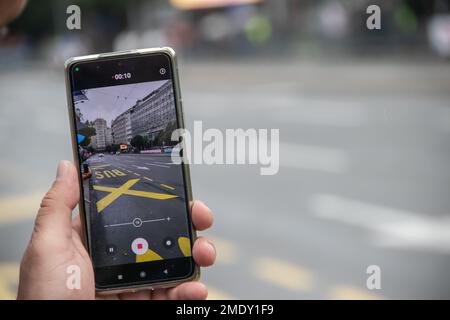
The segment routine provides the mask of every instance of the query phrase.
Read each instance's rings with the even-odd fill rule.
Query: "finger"
[[[140,290],[142,291],[132,292],[128,292],[119,294],[119,298],[122,300],[150,300],[152,296],[151,291],[149,290]]]
[[[204,300],[207,298],[208,292],[206,287],[203,283],[199,282],[186,282],[175,287],[167,290],[168,299],[173,300]]]
[[[205,267],[210,266],[214,263],[216,256],[216,251],[214,246],[211,241],[204,237],[198,237],[195,242],[193,248],[193,257],[196,263],[200,266]]]
[[[168,299],[167,293],[167,289],[155,289],[152,294],[153,301],[154,300],[164,300]]]
[[[82,227],[81,222],[80,214],[79,214],[73,218],[72,221],[72,227],[75,231],[76,232],[81,236]]]
[[[120,299],[119,295],[115,294],[106,294],[102,295],[97,294],[95,298],[97,300],[118,300]]]
[[[213,216],[211,210],[202,202],[198,200],[195,200],[192,206],[192,220],[195,228],[200,231],[210,228],[213,222]]]
[[[13,21],[16,17],[20,15],[26,4],[26,0],[22,0],[18,1],[0,1],[0,28],[7,25],[9,23]]]
[[[34,233],[55,234],[53,235],[71,237],[72,233],[71,216],[72,211],[79,201],[79,188],[76,170],[73,164],[68,161],[61,161],[58,166],[57,175],[53,185],[44,197],[37,215],[35,223]]]

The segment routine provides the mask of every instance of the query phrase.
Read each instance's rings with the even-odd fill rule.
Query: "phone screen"
[[[171,155],[178,142],[171,139],[172,132],[180,126],[180,118],[176,106],[178,97],[174,86],[173,67],[170,56],[163,53],[100,59],[72,64],[69,68],[73,110],[73,118],[76,134],[82,189],[88,245],[94,267],[97,287],[117,287],[175,280],[191,276],[195,268],[191,255],[191,234],[187,185],[183,163],[173,162]]]

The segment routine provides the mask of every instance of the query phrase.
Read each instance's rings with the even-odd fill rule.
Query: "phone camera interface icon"
[[[174,240],[172,238],[168,237],[163,240],[163,245],[167,248],[172,248],[174,245]]]
[[[137,238],[132,242],[131,247],[132,252],[136,254],[137,255],[141,255],[147,252],[148,248],[148,243],[145,239],[141,238]]]
[[[142,226],[143,222],[142,219],[138,218],[134,218],[132,222],[133,226],[137,228]]]
[[[115,245],[111,244],[109,244],[108,246],[107,244],[106,251],[108,255],[115,255],[117,251],[117,247]]]

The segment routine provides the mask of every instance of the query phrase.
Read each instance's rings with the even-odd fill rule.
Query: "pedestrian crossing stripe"
[[[178,244],[181,251],[185,257],[187,257],[191,256],[191,244],[189,238],[185,237],[179,237],[178,240]]]
[[[97,212],[100,213],[107,207],[110,205],[122,195],[127,195],[148,198],[162,200],[176,198],[177,196],[169,194],[151,192],[134,190],[129,189],[141,179],[130,179],[125,183],[118,188],[114,187],[111,187],[95,185],[94,184],[93,189],[99,191],[109,192],[109,194],[101,199],[96,203],[97,207]]]

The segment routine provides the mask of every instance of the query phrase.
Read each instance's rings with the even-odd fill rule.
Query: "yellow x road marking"
[[[100,213],[108,206],[118,198],[122,195],[129,195],[148,198],[163,200],[175,198],[178,196],[168,194],[156,193],[152,192],[133,190],[129,189],[141,179],[131,179],[118,188],[102,186],[93,186],[94,190],[110,192],[108,195],[101,199],[97,203],[97,211]]]

